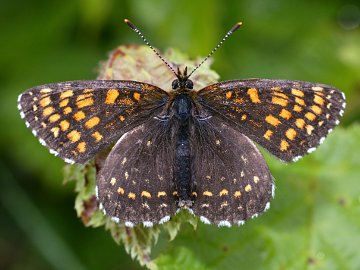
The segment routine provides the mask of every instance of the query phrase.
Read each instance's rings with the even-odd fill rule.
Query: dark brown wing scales
[[[32,129],[34,135],[38,137],[41,143],[49,148],[52,153],[71,163],[83,163],[92,158],[97,152],[118,139],[121,135],[147,120],[150,116],[158,114],[167,100],[168,94],[159,88],[145,83],[126,81],[98,80],[94,81],[75,81],[51,84],[35,87],[20,95],[18,101],[18,106],[22,118],[26,121],[26,125]]]
[[[344,112],[345,104],[345,97],[342,92],[328,85],[297,81],[258,79],[227,81],[205,87],[197,93],[197,101],[211,113],[217,115],[223,120],[268,150],[272,154],[285,161],[296,161],[304,155],[313,151],[324,140],[327,135],[339,121]]]
[[[194,200],[193,211],[205,223],[214,223],[220,226],[230,226],[234,224],[241,225],[244,221],[261,213],[269,208],[274,189],[274,185],[270,171],[263,157],[252,141],[239,132],[223,123],[216,116],[209,119],[195,122],[192,132],[192,145],[194,162],[192,167],[195,184],[196,196]]]
[[[161,121],[154,119],[148,119],[148,121],[123,135],[112,149],[97,177],[97,195],[101,206],[106,214],[110,216],[114,221],[123,223],[127,226],[131,227],[138,224],[142,224],[147,227],[168,221],[171,215],[175,214],[176,208],[175,198],[173,194],[173,172],[174,154],[172,150],[175,146],[169,130],[168,121]]]

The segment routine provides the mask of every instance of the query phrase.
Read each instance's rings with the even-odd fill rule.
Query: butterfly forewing
[[[154,224],[162,223],[169,220],[176,210],[173,182],[173,175],[174,153],[175,143],[171,134],[168,121],[161,121],[154,119],[148,119],[148,121],[122,136],[111,151],[97,177],[98,198],[107,215],[111,216],[115,221],[123,223],[128,226],[132,226],[141,223],[145,226],[151,226]]]
[[[297,81],[258,79],[250,79],[248,80],[226,81],[208,86],[199,91],[196,98],[203,108],[214,114],[268,150],[272,154],[285,161],[294,161],[306,154],[312,152],[325,138],[334,126],[338,124],[345,107],[345,98],[343,93],[333,87],[321,84]]]
[[[247,137],[236,130],[221,122],[219,118],[213,117],[203,121],[196,121],[192,133],[193,165],[193,176],[196,188],[196,197],[194,200],[193,210],[196,215],[200,216],[201,220],[206,223],[213,223],[224,226],[229,226],[234,224],[241,225],[246,220],[264,211],[269,207],[274,187],[271,174],[267,165],[263,157],[254,144]]]
[[[76,81],[44,85],[32,88],[20,96],[18,106],[22,117],[40,140],[40,142],[48,147],[53,154],[58,155],[66,161],[71,163],[75,162],[82,163],[92,158],[97,152],[118,139],[121,135],[142,123],[152,116],[160,113],[169,95],[159,88],[145,83],[125,81],[97,80],[95,81]]]

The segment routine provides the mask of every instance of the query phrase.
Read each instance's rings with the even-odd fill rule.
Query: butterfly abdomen
[[[192,103],[191,98],[185,94],[181,94],[176,96],[173,105],[174,114],[175,118],[174,121],[177,121],[176,142],[175,156],[174,173],[174,182],[178,198],[178,207],[190,206],[192,205],[191,196],[191,188],[192,184],[191,175],[191,162],[192,164],[190,147],[189,128],[189,120],[191,113],[192,107]]]

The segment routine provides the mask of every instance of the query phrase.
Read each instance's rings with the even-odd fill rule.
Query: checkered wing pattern
[[[123,135],[116,144],[111,151],[97,177],[97,183],[98,197],[101,204],[101,208],[116,222],[120,222],[130,227],[139,224],[149,227],[155,224],[160,224],[169,220],[171,215],[175,214],[176,206],[174,194],[173,177],[174,151],[175,143],[170,132],[169,121],[161,121],[154,119],[148,119],[147,122],[137,127]]]
[[[92,158],[99,151],[115,141],[126,132],[146,121],[152,116],[160,113],[163,105],[167,102],[168,94],[160,88],[144,83],[129,81],[96,80],[92,81],[74,81],[44,85],[32,88],[19,96],[18,105],[21,116],[26,121],[26,125],[32,129],[34,135],[38,137],[41,143],[49,148],[52,153],[71,163],[83,163]]]
[[[275,156],[284,161],[295,161],[304,155],[313,151],[324,140],[327,135],[339,121],[344,112],[345,104],[345,97],[343,93],[331,86],[307,82],[280,80],[256,79],[227,81],[207,86],[198,92],[196,98],[198,103],[212,114],[217,116],[266,149]]]
[[[192,133],[193,168],[192,167],[196,190],[192,209],[196,215],[200,216],[201,220],[206,223],[212,223],[222,226],[230,226],[234,224],[241,225],[244,221],[261,213],[269,208],[274,188],[273,180],[267,164],[259,151],[251,140],[241,133],[225,124],[216,117],[212,117],[209,119],[196,121]]]

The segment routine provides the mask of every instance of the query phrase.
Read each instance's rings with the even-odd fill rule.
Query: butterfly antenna
[[[223,38],[213,50],[202,60],[202,62],[195,67],[188,76],[188,78],[205,62],[222,46],[226,39],[236,31],[242,24],[242,22],[238,22],[229,30]]]
[[[132,30],[136,32],[145,43],[145,44],[149,46],[152,50],[166,65],[175,75],[177,78],[178,76],[178,75],[170,65],[160,54],[148,41],[141,32],[130,20],[126,19],[124,19],[124,21]]]

